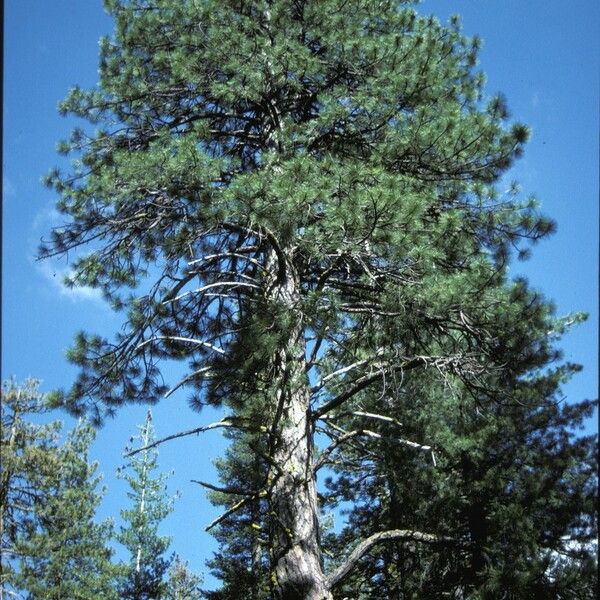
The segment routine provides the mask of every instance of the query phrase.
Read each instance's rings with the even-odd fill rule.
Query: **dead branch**
[[[244,426],[235,422],[235,420],[240,420],[233,417],[229,417],[220,421],[204,426],[181,432],[175,433],[155,441],[145,446],[129,451],[124,454],[124,457],[129,457],[141,452],[152,448],[171,440],[197,434],[213,429],[231,427],[245,428]]]
[[[235,281],[225,281],[221,282],[217,282],[205,285],[196,289],[187,291],[175,297],[163,301],[162,304],[165,304],[173,302],[177,302],[187,296],[194,294],[203,294],[210,289],[218,287],[244,287],[254,289],[260,289],[260,286],[252,283]]]
[[[411,369],[421,365],[426,364],[423,357],[415,357],[399,364],[391,366],[387,369],[383,369],[374,374],[366,375],[355,380],[352,387],[315,410],[312,415],[314,419],[320,418],[325,414],[341,405],[349,399],[358,393],[383,377],[387,373],[393,373],[397,371],[402,371]]]
[[[324,415],[318,418],[325,421],[329,420],[344,416],[361,416],[373,419],[381,420],[395,425],[402,428],[402,423],[391,417],[374,413],[367,412],[363,411],[349,411],[351,412],[344,413],[340,415]]]
[[[340,444],[359,436],[365,436],[377,439],[386,439],[426,452],[431,452],[432,459],[434,466],[437,466],[435,457],[432,446],[420,444],[406,439],[393,436],[388,436],[366,429],[359,429],[348,432],[344,432],[342,436],[334,440],[330,446],[324,450],[313,468],[315,471],[321,468],[328,460],[331,455]]]
[[[247,494],[247,490],[242,490],[239,488],[227,488],[216,486],[212,484],[198,480],[192,479],[191,482],[196,483],[203,487],[221,493],[235,495],[239,495],[243,496]]]
[[[196,344],[210,349],[220,354],[227,354],[224,350],[205,341],[196,339],[177,336],[168,336],[161,335],[157,336],[154,336],[141,343],[134,349],[136,352],[145,346],[154,342],[163,341],[171,341]]]
[[[229,516],[237,511],[250,502],[259,498],[267,496],[267,492],[263,490],[264,491],[257,492],[238,501],[225,512],[210,523],[205,529],[207,532],[225,519]]]

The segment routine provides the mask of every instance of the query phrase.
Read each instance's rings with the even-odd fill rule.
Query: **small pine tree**
[[[44,489],[38,485],[39,481],[49,482],[57,480],[59,457],[56,443],[61,423],[55,422],[44,425],[36,425],[27,420],[48,411],[38,390],[39,382],[30,379],[20,387],[13,380],[2,383],[2,404],[0,459],[0,526],[1,548],[0,573],[0,598],[8,594],[15,584],[15,558],[19,552],[19,547],[30,531],[36,528],[35,507],[45,503]]]
[[[158,534],[159,523],[172,511],[172,500],[167,497],[165,481],[167,477],[163,473],[155,477],[154,472],[157,468],[157,451],[147,448],[154,440],[151,411],[148,411],[145,422],[139,429],[139,434],[136,438],[140,443],[140,451],[130,457],[127,467],[127,472],[118,473],[129,485],[128,497],[131,501],[131,507],[120,512],[126,524],[121,528],[116,540],[126,547],[131,557],[120,585],[121,598],[132,600],[144,600],[164,598],[166,591],[165,575],[172,560],[164,556],[170,543],[170,538]]]
[[[204,597],[200,587],[202,582],[202,578],[191,571],[188,566],[187,562],[184,562],[177,554],[169,570],[165,598],[168,600],[199,600]]]

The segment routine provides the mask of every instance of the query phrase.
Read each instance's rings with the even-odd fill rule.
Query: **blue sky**
[[[559,315],[584,309],[591,317],[563,340],[565,359],[583,364],[585,368],[565,389],[568,401],[596,397],[598,350],[598,135],[600,54],[599,50],[600,4],[593,0],[451,0],[424,0],[419,12],[435,14],[445,21],[451,14],[460,13],[466,35],[479,34],[484,40],[480,66],[487,73],[489,94],[501,91],[506,95],[513,117],[531,126],[534,137],[509,177],[522,183],[524,192],[539,196],[544,212],[558,221],[558,233],[535,247],[532,260],[511,266],[514,275],[524,274],[556,304]],[[113,29],[98,0],[5,0],[3,218],[3,250],[2,378],[14,375],[19,381],[31,376],[41,379],[43,391],[68,386],[76,372],[63,357],[77,330],[115,332],[120,324],[93,290],[66,291],[61,285],[61,276],[67,263],[37,263],[34,258],[39,240],[57,220],[54,194],[41,186],[40,179],[52,166],[63,164],[55,152],[56,141],[67,137],[73,122],[58,116],[56,105],[74,83],[91,88],[97,80],[98,38]],[[164,528],[174,537],[172,547],[200,573],[205,559],[216,547],[210,535],[203,533],[203,527],[219,514],[190,479],[216,481],[211,462],[225,447],[219,433],[213,432],[163,445],[159,459],[162,471],[175,470],[170,487],[183,493]],[[144,418],[145,406],[126,407],[99,432],[93,451],[109,489],[102,508],[102,515],[116,515],[126,504],[124,485],[113,477],[116,467],[122,463],[121,450]],[[171,397],[153,410],[158,437],[218,419],[208,410],[200,415],[190,412],[183,397]],[[590,421],[588,429],[597,430],[595,421]]]

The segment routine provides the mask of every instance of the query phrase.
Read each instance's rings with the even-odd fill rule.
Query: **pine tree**
[[[410,539],[371,549],[358,570],[346,579],[339,591],[349,598],[414,598],[442,596],[476,598],[594,598],[595,565],[597,461],[594,437],[577,437],[574,433],[596,403],[588,402],[561,407],[556,395],[558,379],[565,375],[564,368],[519,386],[519,403],[479,405],[463,395],[458,402],[449,402],[422,381],[405,382],[406,405],[402,413],[411,418],[403,433],[430,437],[436,441],[436,465],[427,464],[427,452],[420,457],[390,437],[390,426],[373,427],[381,438],[368,449],[381,455],[378,469],[368,481],[337,467],[342,476],[330,479],[328,501],[330,508],[342,501],[354,501],[347,528],[339,536],[329,535],[328,544],[333,556],[355,539],[358,531],[371,531],[375,522],[378,529],[436,530],[454,541],[443,544],[416,544]],[[353,456],[347,454],[339,459],[350,462]]]
[[[269,595],[279,599],[327,600],[373,545],[410,538],[413,544],[451,543],[440,527],[427,531],[379,530],[375,521],[355,549],[330,568],[322,556],[317,485],[316,430],[332,438],[321,462],[373,436],[372,423],[402,421],[403,380],[418,373],[433,390],[443,383],[485,404],[514,401],[510,383],[555,360],[554,340],[540,334],[556,326],[549,303],[532,301],[526,285],[509,282],[507,267],[513,247],[525,257],[528,240],[538,240],[552,230],[552,223],[538,214],[535,199],[522,199],[517,186],[500,195],[496,185],[521,151],[529,135],[526,126],[510,122],[504,98],[484,96],[484,75],[475,69],[479,40],[464,38],[455,19],[446,27],[433,18],[418,16],[409,2],[346,0],[105,0],[116,22],[115,35],[101,42],[100,83],[93,91],[74,88],[60,108],[100,126],[94,133],[77,129],[60,150],[79,154],[71,174],[51,173],[47,182],[60,193],[59,210],[71,219],[40,252],[52,256],[87,247],[89,252],[74,263],[71,284],[99,287],[115,309],[125,311],[124,328],[114,341],[82,332],[69,356],[82,370],[74,388],[53,398],[76,414],[88,411],[97,422],[126,402],[155,402],[181,388],[192,389],[192,406],[223,406],[224,418],[212,426],[241,430],[239,441],[256,459],[258,479],[240,489],[222,488],[230,500],[221,524],[257,507],[244,527],[258,530],[267,555]],[[365,447],[347,467],[369,479],[382,459]],[[183,380],[165,387],[159,365],[171,359],[189,364]],[[402,445],[422,454],[431,441],[398,437]],[[239,530],[223,542],[252,539],[249,531]],[[354,430],[344,429],[349,416],[358,421]]]
[[[209,497],[213,504],[223,506],[231,511],[232,502],[236,510],[226,519],[220,518],[208,526],[208,530],[215,528],[215,535],[222,549],[207,563],[213,575],[223,582],[220,590],[207,592],[208,600],[259,600],[268,596],[269,588],[269,542],[265,525],[268,508],[265,495],[259,493],[268,472],[268,467],[259,454],[251,449],[259,449],[262,442],[260,436],[237,431],[231,435],[232,443],[225,456],[215,462],[223,487],[210,486],[211,491]],[[248,496],[248,490],[255,490],[254,495]]]
[[[109,600],[118,597],[114,588],[115,568],[110,560],[113,551],[105,545],[112,532],[111,522],[95,523],[95,511],[102,497],[97,488],[100,478],[95,475],[96,465],[88,463],[88,450],[94,436],[93,428],[82,422],[70,433],[62,446],[57,445],[61,425],[57,421],[44,426],[34,424],[27,420],[48,411],[39,391],[37,381],[28,381],[22,388],[10,382],[3,386],[2,445],[2,593],[17,590],[24,593],[26,598],[89,600],[100,598]]]
[[[191,572],[186,562],[182,561],[180,557],[176,555],[174,560],[169,570],[169,574],[165,598],[169,600],[200,600],[204,597],[200,586],[203,579]]]
[[[121,516],[127,525],[122,526],[116,540],[127,548],[131,558],[125,574],[119,587],[120,597],[124,599],[137,600],[154,600],[166,597],[166,582],[165,577],[172,560],[164,555],[170,543],[170,537],[158,535],[158,528],[163,519],[172,511],[172,500],[168,498],[165,482],[167,478],[164,474],[156,475],[158,453],[154,449],[148,448],[154,441],[154,429],[152,423],[152,413],[148,411],[145,422],[139,429],[138,439],[140,446],[130,458],[126,472],[121,472],[121,476],[129,485],[128,496],[131,502],[131,507],[121,512]]]
[[[0,582],[0,597],[9,597],[8,590],[15,586],[15,567],[20,545],[35,526],[35,507],[45,503],[45,487],[37,484],[41,481],[56,481],[60,459],[56,445],[61,423],[55,422],[38,426],[29,420],[46,413],[47,409],[38,390],[39,382],[30,379],[20,387],[12,380],[2,383],[1,455],[0,496],[1,569]]]

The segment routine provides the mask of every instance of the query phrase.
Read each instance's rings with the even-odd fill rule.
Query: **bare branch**
[[[426,452],[431,452],[433,464],[437,466],[435,457],[432,446],[420,444],[406,439],[393,436],[388,436],[366,429],[358,429],[349,432],[345,432],[342,436],[336,439],[321,455],[313,468],[315,471],[319,469],[326,463],[333,452],[339,445],[353,438],[361,436],[365,436],[377,439],[387,439]]]
[[[337,376],[341,375],[350,371],[356,368],[369,364],[373,359],[365,359],[339,369],[327,375],[320,380],[316,385],[311,388],[310,392],[314,393],[322,389],[329,380]]]
[[[233,417],[229,417],[220,421],[204,426],[181,432],[175,433],[155,441],[145,446],[129,451],[124,454],[124,457],[129,457],[141,452],[152,448],[171,440],[197,434],[210,430],[218,428],[224,428],[231,427],[244,428],[244,426],[233,422],[236,420],[240,420]]]
[[[256,252],[258,248],[257,246],[242,246],[231,252],[224,252],[215,254],[207,255],[201,258],[195,259],[188,262],[188,266],[192,266],[203,263],[226,259],[235,258],[242,259],[255,265],[264,271],[264,265],[259,261],[245,254],[245,252]]]
[[[175,297],[163,301],[162,303],[165,304],[178,301],[189,295],[203,293],[216,287],[246,287],[254,289],[261,289],[258,285],[246,282],[230,281],[225,281],[223,282],[217,282],[206,285],[196,289],[187,291]]]
[[[368,418],[380,420],[391,423],[399,427],[402,427],[402,423],[391,417],[374,413],[367,412],[361,411],[352,411],[341,415],[324,415],[318,418],[327,421],[336,418],[339,416],[346,416],[351,415],[367,417]]]
[[[136,346],[135,351],[139,350],[145,346],[153,342],[160,341],[176,341],[195,344],[203,346],[208,348],[220,354],[227,354],[224,350],[205,341],[196,339],[177,336],[153,336]]]
[[[202,374],[204,378],[210,377],[209,370],[210,372],[211,367],[206,366],[199,369],[190,374],[187,375],[179,381],[164,394],[164,398],[167,398],[171,395],[178,389],[184,385],[198,376]]]
[[[192,479],[191,482],[196,483],[203,487],[221,493],[235,495],[239,495],[243,496],[247,495],[247,490],[242,490],[238,488],[225,488],[221,487],[205,482],[198,480]]]
[[[208,531],[217,525],[229,516],[237,511],[250,502],[259,498],[267,496],[267,492],[263,490],[246,497],[237,502],[232,506],[224,513],[211,522],[205,529],[205,531]]]
[[[426,363],[422,357],[415,357],[401,363],[382,370],[374,374],[370,374],[359,378],[353,382],[354,385],[348,390],[329,401],[313,412],[313,419],[320,418],[328,412],[341,405],[349,399],[370,385],[378,380],[387,373],[392,373],[398,371],[402,371],[411,369]]]

